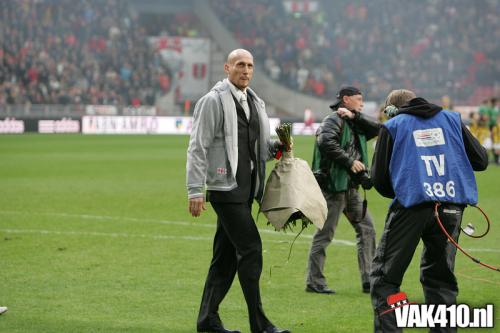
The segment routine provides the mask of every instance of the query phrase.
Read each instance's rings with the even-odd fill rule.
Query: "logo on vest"
[[[428,147],[440,145],[444,145],[445,141],[442,129],[440,128],[430,128],[432,129],[417,130],[413,131],[413,136],[415,143],[417,147]]]

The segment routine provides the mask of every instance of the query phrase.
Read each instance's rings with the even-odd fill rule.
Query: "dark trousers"
[[[204,288],[198,319],[198,328],[218,326],[222,324],[218,314],[218,308],[231,286],[237,271],[248,309],[251,332],[261,332],[272,325],[265,315],[261,303],[259,281],[262,269],[262,245],[259,233],[251,214],[251,203],[219,203],[211,202],[218,217],[213,246],[213,256]]]
[[[422,239],[424,246],[421,259],[420,270],[420,280],[423,287],[426,304],[455,304],[458,291],[457,281],[453,272],[456,252],[454,245],[449,242],[439,226],[434,215],[434,204],[430,203],[406,208],[395,202],[390,209],[386,221],[383,234],[372,265],[371,280],[371,296],[374,309],[374,324],[375,332],[401,332],[403,329],[397,328],[394,311],[382,315],[378,315],[391,307],[387,303],[387,297],[399,292],[403,277],[407,268],[411,261],[420,239]],[[444,204],[438,208],[440,218],[447,232],[457,241],[464,207],[450,204]],[[457,329],[447,328],[433,328],[430,332],[455,332]]]

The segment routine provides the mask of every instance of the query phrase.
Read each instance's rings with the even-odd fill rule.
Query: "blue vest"
[[[394,142],[389,169],[396,200],[405,207],[410,207],[425,202],[446,202],[473,205],[477,203],[477,188],[473,171],[465,150],[463,141],[460,116],[457,112],[442,111],[430,118],[423,118],[407,114],[400,114],[383,124],[389,131]]]

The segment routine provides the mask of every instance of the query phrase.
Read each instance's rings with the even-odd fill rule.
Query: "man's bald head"
[[[235,49],[228,54],[227,61],[225,61],[229,64],[234,64],[234,62],[238,59],[242,57],[251,58],[253,59],[253,55],[247,50],[243,49]]]
[[[245,90],[248,86],[253,75],[253,58],[252,54],[248,51],[244,49],[236,49],[229,53],[227,60],[224,66],[224,69],[231,83],[233,83],[237,88],[241,90]]]

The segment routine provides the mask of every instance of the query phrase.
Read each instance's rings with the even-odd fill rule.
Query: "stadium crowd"
[[[353,2],[346,0],[333,1],[321,0],[317,11],[297,13],[287,12],[281,1],[262,0],[248,1],[241,0],[223,1],[212,0],[211,4],[221,19],[245,47],[253,50],[258,61],[272,78],[294,89],[330,99],[336,87],[343,84],[353,84],[361,88],[368,100],[380,100],[394,87],[405,87],[431,99],[438,99],[444,95],[450,95],[455,101],[468,104],[475,94],[477,86],[484,91],[498,83],[500,66],[497,60],[500,53],[500,45],[496,42],[500,36],[500,22],[497,18],[499,3],[494,0],[481,0],[472,5],[468,0],[446,1],[429,0],[404,2],[392,0]]]
[[[174,15],[166,20],[169,24],[160,26],[158,31],[153,31],[151,25],[140,25],[139,16],[131,14],[126,1],[104,1],[88,0],[82,1],[60,0],[62,1],[3,1],[0,6],[0,105],[11,104],[105,104],[138,106],[155,104],[155,96],[167,93],[171,86],[169,69],[154,52],[147,40],[148,34],[185,35],[191,36],[197,32],[188,17]]]
[[[496,0],[480,0],[472,5],[466,0],[429,0],[405,2],[394,0],[366,1],[361,2],[316,0],[317,10],[308,12],[288,12],[283,1],[259,0],[212,0],[210,5],[245,48],[252,50],[258,67],[263,67],[271,78],[295,90],[328,99],[333,98],[337,88],[344,84],[355,85],[365,92],[365,99],[379,101],[394,87],[406,87],[434,101],[447,94],[457,103],[470,105],[494,94],[494,87],[499,85],[500,64],[497,60],[500,53],[500,22],[496,14],[500,6]],[[74,1],[15,0],[1,2],[0,10],[0,104],[88,104],[153,105],[157,96],[169,91],[173,79],[168,68],[148,45],[147,37],[152,35],[199,36],[205,34],[193,13],[142,16],[129,9],[128,2],[115,0],[107,1],[90,0]]]

